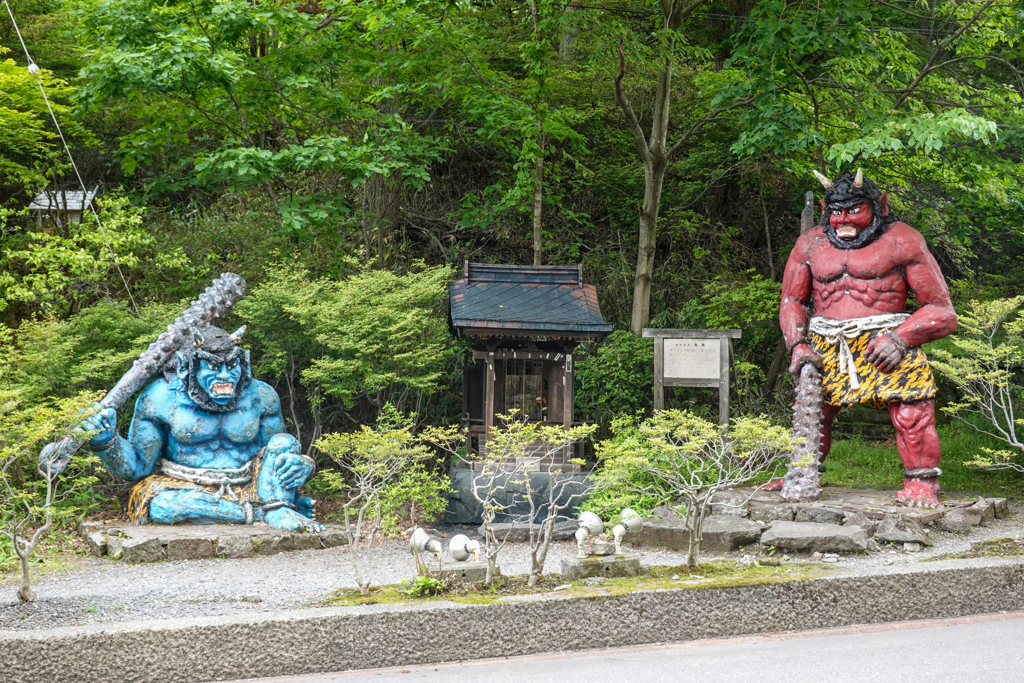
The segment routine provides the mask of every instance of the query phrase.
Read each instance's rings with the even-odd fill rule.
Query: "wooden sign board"
[[[741,338],[741,331],[732,329],[721,330],[653,329],[645,328],[642,336],[655,338],[654,381],[654,410],[664,410],[664,386],[681,386],[719,388],[719,422],[724,425],[728,423],[730,339]]]

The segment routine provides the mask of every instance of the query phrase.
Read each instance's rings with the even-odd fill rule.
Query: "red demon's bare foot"
[[[779,479],[772,480],[760,487],[763,491],[778,491],[782,490],[785,481],[781,478]]]
[[[904,488],[896,496],[896,501],[909,507],[932,508],[940,507],[937,495],[939,488],[938,477],[921,479],[905,478]]]

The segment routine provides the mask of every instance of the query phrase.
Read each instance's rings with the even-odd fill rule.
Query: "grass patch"
[[[948,424],[937,426],[942,450],[941,468],[944,473],[940,479],[944,492],[1015,498],[1024,498],[1024,477],[1012,471],[985,472],[964,467],[962,463],[977,457],[981,447],[1004,448],[999,441],[975,431],[971,426],[959,421],[954,421]],[[894,442],[872,442],[857,438],[835,439],[827,462],[827,470],[823,477],[823,484],[827,485],[886,490],[900,490],[903,485],[903,467]]]
[[[774,560],[759,559],[762,566],[741,567],[730,561],[710,562],[694,569],[683,566],[659,566],[648,568],[643,576],[608,579],[597,586],[587,586],[581,581],[571,583],[569,588],[559,591],[558,595],[568,595],[576,597],[602,597],[622,595],[638,590],[651,589],[699,589],[779,583],[816,576],[834,570],[830,565],[784,563]],[[536,586],[528,586],[525,576],[500,577],[489,587],[471,584],[456,584],[441,594],[428,597],[413,597],[407,593],[408,585],[400,584],[372,587],[367,595],[361,595],[357,589],[342,589],[309,607],[320,607],[383,604],[405,604],[444,600],[468,604],[493,604],[504,598],[550,593],[557,587],[568,584],[558,575],[544,575]]]
[[[1001,538],[983,540],[973,544],[969,550],[959,553],[951,553],[929,558],[928,561],[933,561],[955,559],[965,559],[991,557],[1024,557],[1024,539]]]

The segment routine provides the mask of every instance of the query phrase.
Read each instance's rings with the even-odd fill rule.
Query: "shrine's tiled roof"
[[[602,338],[614,329],[602,318],[594,286],[582,282],[581,266],[524,266],[466,263],[464,268],[464,277],[451,283],[450,290],[451,315],[453,327],[462,332],[472,329],[485,329],[597,335]]]

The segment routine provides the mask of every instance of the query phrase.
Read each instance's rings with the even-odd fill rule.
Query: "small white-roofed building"
[[[37,226],[41,227],[44,219],[49,219],[61,225],[67,222],[80,222],[85,211],[89,210],[98,192],[98,187],[94,187],[88,191],[56,189],[51,187],[41,191],[29,205],[30,213],[36,218]]]

